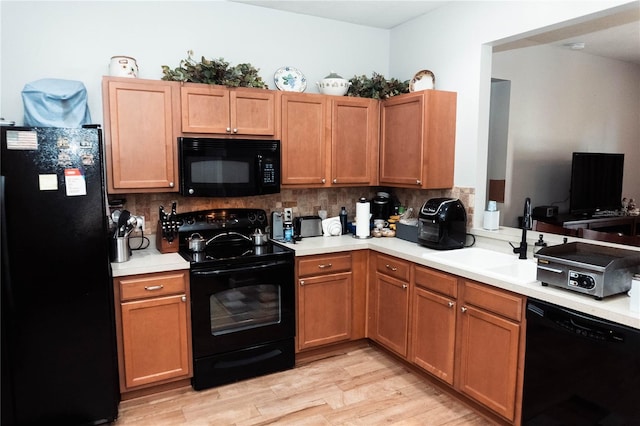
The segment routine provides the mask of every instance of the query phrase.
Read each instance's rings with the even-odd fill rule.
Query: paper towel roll
[[[361,238],[368,238],[370,235],[370,203],[365,199],[361,199],[356,205],[356,237]]]

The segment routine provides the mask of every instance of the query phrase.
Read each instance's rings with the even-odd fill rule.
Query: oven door
[[[178,138],[180,171],[180,191],[182,195],[195,197],[230,196],[249,196],[276,193],[280,193],[280,154],[279,141],[269,140],[226,140],[207,138]]]
[[[193,351],[194,358],[198,358],[247,348],[255,345],[287,339],[295,336],[294,266],[292,260],[273,260],[240,265],[236,265],[220,270],[191,270],[191,284]]]

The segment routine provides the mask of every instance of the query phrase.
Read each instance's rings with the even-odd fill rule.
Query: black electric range
[[[250,236],[258,229],[267,234],[268,221],[266,212],[261,209],[238,208],[212,209],[178,214],[179,232],[179,252],[183,258],[191,263],[191,268],[220,268],[282,257],[293,258],[293,250],[270,241],[262,245],[254,245]],[[205,251],[199,252],[193,252],[189,247],[189,240],[196,234],[208,241]]]

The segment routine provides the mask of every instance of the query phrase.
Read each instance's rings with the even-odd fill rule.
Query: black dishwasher
[[[522,415],[522,425],[635,425],[640,423],[640,330],[635,329],[544,302],[530,299],[527,304],[527,327]]]

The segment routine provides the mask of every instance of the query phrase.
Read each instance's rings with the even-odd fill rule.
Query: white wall
[[[490,2],[481,1],[477,2],[452,2],[425,15],[393,29],[391,34],[390,73],[400,79],[410,78],[417,70],[431,69],[436,77],[436,88],[458,92],[455,179],[455,186],[476,187],[475,198],[480,203],[484,203],[486,191],[488,132],[492,45],[509,40],[522,38],[524,34],[540,33],[565,25],[564,21],[592,19],[595,14],[612,14],[616,6],[637,7],[637,2],[565,1],[541,2],[532,1]],[[482,219],[482,205],[475,205],[474,225],[480,227]]]
[[[493,77],[511,80],[511,106],[509,116],[509,169],[507,175],[508,189],[502,216],[505,226],[517,226],[517,216],[522,215],[522,201],[527,196],[531,197],[533,205],[558,205],[560,211],[568,211],[571,163],[571,153],[575,151],[625,153],[623,196],[638,200],[640,196],[640,98],[640,65],[622,62],[548,46],[538,46],[493,54]],[[553,67],[539,66],[553,63]]]
[[[109,59],[117,54],[135,57],[140,69],[139,78],[161,79],[163,64],[175,68],[191,48],[199,61],[202,56],[210,59],[222,57],[233,65],[249,62],[258,69],[263,80],[274,90],[273,74],[280,66],[294,66],[304,73],[308,81],[307,92],[318,92],[314,83],[334,71],[346,78],[363,74],[370,75],[374,71],[388,76],[389,31],[327,20],[224,1],[205,1],[58,2],[0,1],[2,63],[0,91],[0,115],[21,124],[23,120],[22,89],[26,83],[43,78],[57,78],[83,81],[87,89],[92,120],[102,124],[101,77],[108,74]]]

